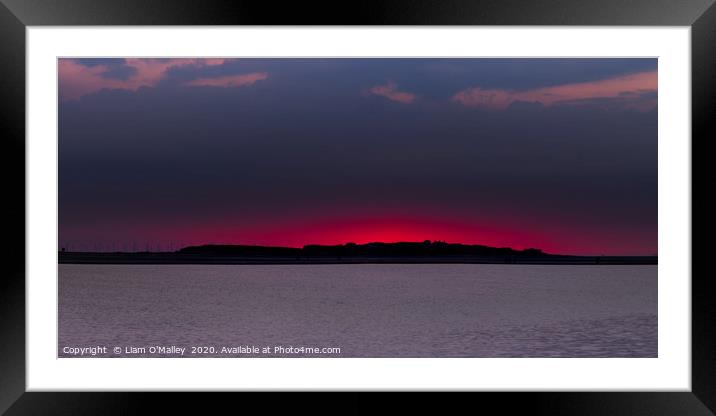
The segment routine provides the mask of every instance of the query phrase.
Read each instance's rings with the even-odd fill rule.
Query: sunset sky
[[[251,59],[59,59],[59,245],[71,250],[163,250],[208,243],[296,246],[324,244],[433,240],[516,248],[538,248],[557,254],[657,254],[657,59]]]

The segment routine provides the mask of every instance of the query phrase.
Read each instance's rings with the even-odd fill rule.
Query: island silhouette
[[[491,264],[657,264],[658,256],[582,256],[546,253],[536,247],[519,250],[508,247],[495,247],[426,240],[422,242],[374,242],[363,244],[349,243],[334,245],[306,245],[300,248],[273,246],[241,245],[221,245],[211,244],[185,247],[176,251],[154,252],[72,252],[61,250],[58,254],[58,261],[62,264],[349,264],[372,263],[466,263]]]

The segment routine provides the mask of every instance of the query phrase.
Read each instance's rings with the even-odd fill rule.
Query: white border
[[[27,390],[32,391],[55,390],[217,390],[266,389],[449,389],[491,390],[690,390],[690,146],[690,29],[685,27],[660,28],[524,27],[455,28],[255,28],[215,27],[193,28],[129,28],[121,27],[77,28],[27,27]],[[228,359],[57,359],[56,251],[57,145],[56,60],[57,56],[185,56],[189,57],[262,56],[318,56],[549,57],[659,57],[659,296],[659,359],[310,359]]]

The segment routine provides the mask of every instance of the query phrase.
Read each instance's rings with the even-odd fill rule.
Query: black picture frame
[[[208,414],[228,403],[236,410],[236,396],[227,394],[26,392],[25,354],[25,26],[108,25],[498,25],[691,26],[692,88],[692,143],[716,137],[708,132],[716,116],[713,103],[716,80],[716,7],[713,0],[524,0],[481,1],[459,0],[403,1],[393,0],[320,3],[310,2],[189,1],[119,0],[0,0],[0,118],[2,126],[4,188],[6,215],[2,252],[7,268],[0,281],[0,412],[10,415],[41,414],[103,414],[168,413],[171,408]],[[710,415],[716,410],[716,303],[708,274],[692,274],[692,387],[690,392],[534,392],[478,393],[467,400],[456,400],[455,395],[438,400],[414,395],[392,404],[380,404],[381,411],[407,411],[409,407],[450,412],[469,402],[472,409],[498,409],[501,414],[518,413],[603,415]],[[362,393],[337,393],[331,397],[342,401],[337,406],[311,395],[293,395],[289,400],[267,400],[264,394],[253,395],[251,400],[260,404],[262,411],[308,407],[313,411],[329,410],[338,413],[373,412],[377,406]]]

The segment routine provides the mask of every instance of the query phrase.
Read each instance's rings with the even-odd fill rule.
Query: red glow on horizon
[[[503,220],[485,222],[496,226],[479,224],[466,220],[444,220],[420,217],[396,217],[343,218],[275,221],[269,222],[257,221],[249,225],[233,224],[229,221],[179,226],[118,226],[113,230],[100,229],[72,230],[72,235],[83,235],[85,239],[59,243],[94,251],[131,250],[133,246],[140,250],[148,249],[158,251],[190,246],[211,244],[277,246],[301,248],[306,245],[334,245],[350,243],[363,244],[374,242],[422,242],[426,240],[517,249],[536,248],[548,253],[586,255],[652,255],[657,253],[655,236],[644,236],[623,231],[614,236],[601,229],[583,230],[579,232],[569,228],[527,227],[520,223]],[[106,236],[113,236],[116,240],[111,242]]]
[[[432,241],[460,242],[466,244],[478,244],[501,247],[511,245],[525,239],[523,235],[505,230],[501,231],[469,224],[462,224],[444,221],[435,220],[391,218],[387,219],[363,219],[351,220],[334,223],[328,223],[308,228],[301,227],[294,230],[287,237],[294,241],[296,246],[300,246],[304,241],[316,241],[312,244],[340,244],[351,242],[358,244],[363,244],[373,242],[398,242],[431,240]],[[281,236],[275,235],[276,241],[283,240]]]

